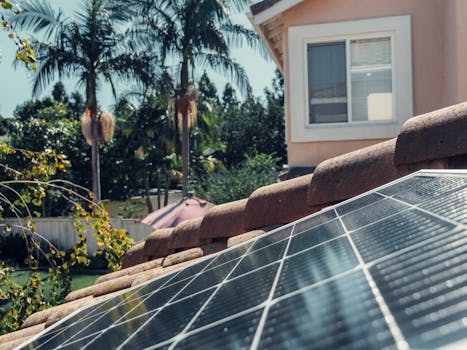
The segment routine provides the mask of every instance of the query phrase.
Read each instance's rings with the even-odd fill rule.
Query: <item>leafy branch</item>
[[[31,69],[37,72],[37,66],[36,59],[34,51],[30,45],[28,40],[23,38],[18,35],[8,19],[6,13],[15,16],[19,15],[20,10],[9,1],[4,0],[0,0],[0,24],[1,28],[8,32],[8,36],[15,44],[17,48],[16,55],[16,59],[23,62],[27,69]]]
[[[86,266],[90,263],[86,244],[88,231],[92,230],[97,241],[98,249],[96,254],[102,254],[106,259],[110,270],[119,269],[123,253],[132,246],[133,241],[124,230],[117,230],[111,225],[109,216],[101,204],[95,203],[89,190],[67,181],[55,179],[55,177],[66,171],[70,165],[66,158],[50,150],[46,152],[35,152],[12,148],[5,144],[0,144],[0,177],[0,225],[4,230],[3,234],[19,233],[26,242],[27,252],[26,263],[31,273],[25,286],[15,283],[11,276],[13,269],[0,260],[0,304],[7,304],[0,316],[0,334],[17,330],[27,317],[36,312],[61,303],[71,289],[71,268],[78,265]],[[78,233],[78,237],[71,252],[62,251],[37,231],[34,218],[40,216],[39,209],[46,197],[49,190],[58,191],[70,205],[70,210],[74,218],[74,227]],[[2,223],[4,214],[13,215],[17,221],[16,225]],[[39,269],[42,265],[48,266],[48,276],[42,279]],[[19,160],[28,165],[17,171],[13,165]],[[50,290],[45,289],[45,285],[50,285]]]

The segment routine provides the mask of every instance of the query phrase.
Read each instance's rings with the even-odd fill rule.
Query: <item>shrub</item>
[[[237,167],[233,167],[229,169],[224,169],[218,173],[209,173],[202,177],[195,177],[191,186],[197,196],[207,200],[215,204],[220,204],[246,198],[255,190],[260,187],[274,183],[276,180],[276,171],[275,166],[278,159],[271,155],[259,154],[253,157],[249,157]]]

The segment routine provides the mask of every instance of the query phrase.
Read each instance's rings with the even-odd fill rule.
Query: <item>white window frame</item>
[[[407,15],[351,21],[288,27],[289,43],[289,87],[291,122],[291,142],[304,142],[388,138],[395,137],[404,121],[413,116],[412,77],[411,22],[411,17]],[[392,120],[370,121],[352,121],[350,79],[347,79],[348,99],[348,122],[338,123],[309,123],[308,63],[307,44],[346,41],[346,54],[347,74],[350,75],[350,48],[349,41],[357,39],[384,38],[389,36],[391,40],[391,52],[393,108],[393,116]]]

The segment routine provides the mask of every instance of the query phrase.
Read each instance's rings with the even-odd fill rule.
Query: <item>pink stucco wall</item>
[[[388,1],[372,0],[306,0],[283,14],[284,25],[284,68],[286,84],[286,104],[287,124],[290,125],[289,95],[294,91],[289,91],[288,76],[289,65],[287,31],[289,26],[313,24],[401,15],[412,15],[412,25],[413,106],[415,115],[424,113],[465,100],[467,100],[467,21],[462,20],[467,16],[467,0],[392,0]],[[287,133],[290,166],[304,166],[315,165],[325,159],[381,141],[377,140],[306,143],[290,143],[290,129]]]

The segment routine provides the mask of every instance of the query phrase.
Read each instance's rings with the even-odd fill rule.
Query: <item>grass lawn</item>
[[[96,280],[101,274],[90,274],[76,273],[72,274],[72,278],[71,289],[72,291],[86,287],[94,284]],[[24,285],[27,283],[28,278],[30,271],[15,271],[10,275],[17,284]],[[0,303],[0,315],[8,310],[9,306],[8,302]],[[45,288],[45,293],[48,293],[50,291],[50,287],[46,283]],[[46,272],[41,272],[42,278],[46,278],[48,273]],[[6,289],[8,287],[2,287]]]
[[[86,287],[94,284],[96,280],[101,274],[85,274],[79,273],[81,274],[72,274],[72,278],[71,289],[72,291]],[[25,285],[27,281],[29,275],[29,271],[17,271],[13,272],[11,276],[16,283],[21,285]],[[47,273],[45,272],[41,272],[42,278],[47,278]]]

